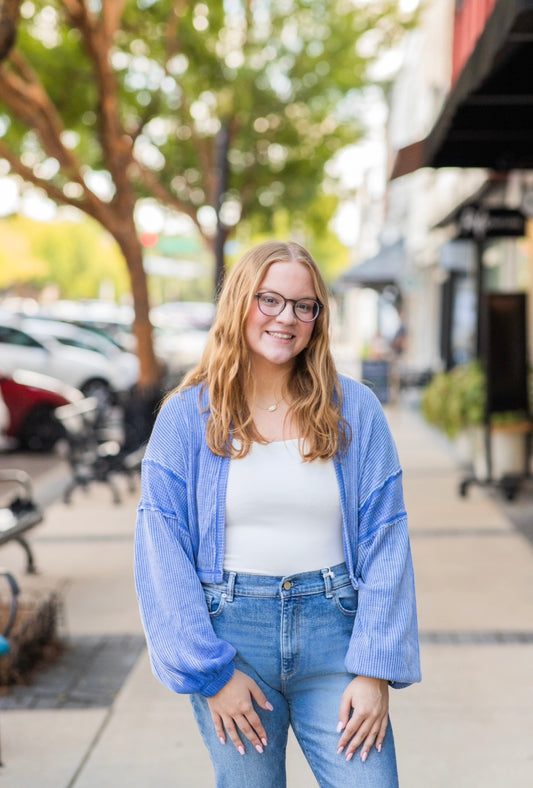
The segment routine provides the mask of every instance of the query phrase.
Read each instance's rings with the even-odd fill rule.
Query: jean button
[[[287,591],[291,589],[293,584],[292,583],[291,581],[286,581],[283,584],[283,586],[284,590],[288,590]]]

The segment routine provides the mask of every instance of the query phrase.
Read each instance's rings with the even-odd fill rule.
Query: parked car
[[[15,370],[12,376],[0,373],[0,402],[4,407],[0,409],[0,414],[4,414],[1,425],[4,448],[8,448],[10,444],[15,444],[24,449],[36,451],[50,451],[65,432],[55,414],[55,408],[81,400],[84,396],[80,391],[57,380],[41,374],[24,370]]]
[[[170,301],[151,308],[150,313],[150,318],[153,325],[167,328],[186,330],[203,330],[208,331],[214,319],[216,308],[213,302],[204,302]]]
[[[42,307],[35,308],[32,316],[45,317],[76,325],[106,336],[116,343],[120,348],[135,353],[135,339],[132,332],[134,317],[134,312],[131,306],[113,304],[96,300],[92,301],[71,301],[61,300]]]
[[[192,367],[199,362],[205,348],[208,336],[208,332],[204,330],[192,329],[187,330],[173,329],[166,327],[154,326],[154,346],[157,357],[163,359],[168,373],[172,375],[182,375]]]
[[[166,304],[151,310],[150,315],[153,325],[154,349],[157,360],[164,374],[182,374],[199,361],[207,340],[207,330],[212,321],[214,306],[209,304],[190,304],[191,308],[181,309],[186,303],[180,303],[180,309],[176,309],[174,303]],[[98,338],[102,338],[108,346],[110,342],[115,346],[115,350],[134,350],[136,343],[130,327],[125,323],[96,321],[82,311],[76,320],[70,316],[62,321],[63,326],[70,325],[84,331],[86,340],[88,331],[95,338],[91,344],[98,345]],[[47,321],[51,319],[40,312],[32,318]],[[65,330],[60,333],[54,332],[60,341],[64,341]]]
[[[208,331],[213,321],[215,314],[215,305],[211,302],[197,302],[176,301],[164,303],[150,309],[150,318],[154,328],[154,345],[157,356],[164,359],[170,374],[179,376],[199,362],[205,348],[208,336]]]
[[[0,389],[0,451],[3,451],[9,448],[10,442],[7,434],[10,424],[10,412],[3,397],[1,387]]]
[[[9,373],[22,368],[48,375],[82,391],[85,396],[95,396],[103,405],[111,403],[119,394],[129,392],[138,379],[139,370],[138,359],[134,355],[117,350],[117,355],[107,355],[99,350],[88,347],[89,339],[85,336],[86,344],[75,335],[66,324],[53,324],[47,321],[4,314],[0,314],[0,368]]]
[[[71,347],[75,347],[99,353],[117,365],[127,381],[132,382],[129,388],[137,381],[139,373],[139,361],[135,354],[127,351],[112,338],[103,332],[94,330],[68,322],[35,317],[27,320],[26,325],[35,335],[44,336],[52,336],[62,344]]]

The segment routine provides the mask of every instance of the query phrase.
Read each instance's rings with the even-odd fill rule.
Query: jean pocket
[[[335,602],[340,611],[347,616],[355,617],[357,611],[358,597],[357,593],[351,584],[348,584],[337,589],[334,595]]]
[[[208,587],[204,587],[204,591],[206,602],[210,617],[213,618],[220,616],[224,609],[226,602],[227,596],[225,592],[214,589]]]

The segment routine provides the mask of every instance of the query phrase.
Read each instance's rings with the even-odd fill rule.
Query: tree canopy
[[[119,250],[113,239],[92,220],[71,221],[59,219],[49,222],[36,221],[20,216],[12,216],[1,221],[2,244],[0,251],[0,288],[8,288],[16,283],[25,283],[31,288],[42,290],[51,285],[57,288],[58,295],[65,299],[98,298],[103,288],[119,297],[129,293],[127,273]],[[17,265],[13,266],[13,260],[17,260]]]
[[[8,161],[12,172],[38,187],[58,204],[74,206],[98,221],[116,238],[130,271],[144,381],[151,381],[156,373],[148,320],[148,297],[135,221],[137,200],[150,197],[160,205],[188,216],[218,255],[218,283],[223,275],[223,242],[239,222],[250,221],[258,231],[271,231],[274,213],[282,207],[296,224],[306,223],[308,207],[322,195],[325,165],[344,145],[355,142],[363,130],[354,97],[368,81],[368,66],[398,39],[408,21],[401,16],[396,0],[226,0],[212,3],[176,0],[28,0],[21,4],[17,42],[0,68],[0,156]]]

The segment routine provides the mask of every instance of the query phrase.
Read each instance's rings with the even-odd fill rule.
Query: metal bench
[[[127,477],[130,489],[134,489],[134,477],[138,473],[144,452],[144,445],[131,450],[125,445],[120,425],[109,421],[109,415],[102,411],[97,400],[91,397],[72,404],[59,407],[54,412],[64,428],[67,447],[67,458],[71,468],[72,477],[63,494],[64,503],[70,503],[73,491],[79,487],[87,489],[92,482],[106,483],[111,488],[113,503],[121,503],[121,496],[115,481],[116,475],[123,475]]]
[[[0,507],[0,546],[14,540],[18,542],[25,551],[27,559],[27,572],[31,574],[37,573],[32,549],[25,537],[26,533],[37,525],[43,520],[44,514],[34,501],[30,476],[25,471],[8,469],[0,471],[0,483],[15,485],[13,496],[5,506]]]

